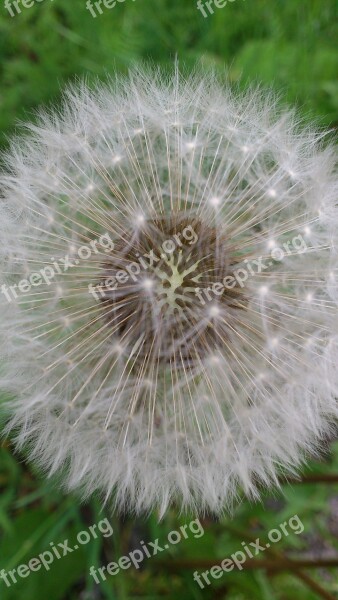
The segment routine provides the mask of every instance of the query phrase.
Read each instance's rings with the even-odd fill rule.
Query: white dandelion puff
[[[294,473],[308,451],[314,452],[337,418],[338,371],[337,256],[338,222],[334,150],[321,142],[324,135],[301,127],[294,112],[281,111],[272,95],[252,89],[242,95],[223,86],[215,76],[196,73],[186,78],[176,70],[171,77],[139,70],[89,91],[84,84],[67,88],[62,111],[41,112],[37,125],[27,125],[28,134],[13,141],[1,180],[1,263],[4,274],[0,297],[2,308],[1,336],[8,342],[1,382],[11,399],[5,403],[8,425],[18,448],[27,448],[31,459],[49,474],[61,473],[68,490],[80,489],[85,497],[97,490],[119,510],[148,511],[156,507],[162,515],[173,502],[183,509],[220,512],[230,507],[241,489],[250,497],[258,497],[261,485],[277,484],[280,471]]]

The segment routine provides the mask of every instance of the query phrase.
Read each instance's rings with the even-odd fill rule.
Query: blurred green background
[[[125,570],[98,586],[89,575],[89,567],[105,565],[136,548],[140,541],[166,540],[168,533],[196,516],[178,516],[174,509],[160,524],[155,513],[148,519],[118,518],[100,506],[97,498],[82,506],[77,498],[60,492],[54,483],[41,478],[23,457],[15,457],[8,442],[0,447],[0,569],[11,570],[48,549],[51,542],[57,543],[69,538],[71,547],[77,534],[107,516],[114,527],[114,536],[105,539],[101,536],[53,564],[49,572],[40,570],[9,588],[0,580],[0,598],[4,600],[130,600],[140,598],[151,600],[162,598],[248,600],[338,599],[338,567],[329,566],[330,561],[338,563],[338,444],[333,440],[327,442],[327,453],[319,460],[311,462],[304,472],[304,482],[283,484],[282,490],[256,504],[243,500],[232,516],[217,520],[210,517],[203,520],[205,535],[197,540],[192,536],[144,563],[140,570]],[[199,61],[222,72],[226,69],[231,80],[241,86],[260,81],[281,93],[282,97],[298,106],[306,119],[317,119],[320,125],[336,129],[338,122],[338,54],[336,46],[338,6],[335,0],[234,0],[205,19],[196,6],[196,0],[125,0],[93,18],[84,0],[39,0],[26,9],[19,0],[19,13],[12,2],[7,10],[2,1],[0,12],[0,145],[5,148],[18,120],[34,118],[34,110],[42,103],[58,101],[63,84],[79,76],[103,78],[114,71],[126,71],[134,61],[152,61],[167,68],[177,56],[190,69]],[[274,567],[231,571],[201,591],[192,576],[195,569],[202,570],[241,549],[242,544],[258,537],[266,541],[268,531],[297,513],[305,528],[303,534],[284,537],[273,549],[257,558],[274,562]],[[299,560],[313,561],[312,568],[297,566]],[[294,561],[292,567],[285,564],[285,556]]]

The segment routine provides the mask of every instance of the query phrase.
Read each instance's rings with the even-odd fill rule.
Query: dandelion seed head
[[[10,341],[0,385],[15,399],[7,402],[8,427],[18,448],[28,447],[29,457],[49,474],[61,472],[66,487],[88,496],[97,491],[118,509],[144,513],[156,508],[163,514],[171,504],[200,513],[221,513],[232,506],[241,490],[252,499],[259,496],[260,485],[274,485],[280,464],[284,472],[302,463],[304,452],[316,449],[337,418],[338,374],[338,292],[336,283],[338,223],[334,150],[321,142],[322,133],[301,129],[291,113],[281,111],[272,95],[258,89],[239,94],[204,72],[182,77],[176,68],[172,78],[141,70],[89,90],[84,83],[67,89],[63,108],[51,114],[41,111],[39,123],[4,156],[8,169],[1,174],[1,261],[5,275],[0,296],[2,315],[0,337]]]

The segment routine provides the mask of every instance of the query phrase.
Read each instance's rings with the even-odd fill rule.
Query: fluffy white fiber
[[[13,141],[1,179],[1,263],[5,276],[1,295],[1,338],[6,341],[5,364],[0,383],[10,399],[6,402],[7,424],[18,449],[26,448],[31,459],[49,474],[61,473],[67,489],[80,489],[85,497],[98,490],[118,509],[142,512],[157,508],[162,515],[172,503],[201,513],[208,510],[218,513],[231,506],[241,489],[250,497],[257,497],[261,486],[275,485],[280,471],[294,473],[308,451],[315,451],[337,419],[338,374],[337,257],[338,218],[333,148],[322,143],[323,134],[301,126],[295,112],[282,110],[272,96],[256,89],[241,93],[224,87],[215,76],[197,72],[186,77],[175,70],[169,77],[158,71],[137,70],[90,90],[84,83],[67,88],[61,110],[41,112],[37,125],[25,125],[29,132]],[[152,249],[157,262],[111,290],[101,281],[127,266],[143,248],[148,254]],[[211,298],[196,294],[242,268],[246,282]],[[188,228],[184,244],[165,256],[156,245]],[[45,267],[54,268],[55,277],[41,283],[38,276]],[[102,238],[90,255],[80,248]],[[65,256],[78,264],[63,270]],[[267,267],[259,274],[260,258]]]

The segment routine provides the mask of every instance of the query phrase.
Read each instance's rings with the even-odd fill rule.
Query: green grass
[[[11,131],[16,120],[25,117],[39,104],[58,97],[61,86],[70,79],[83,75],[90,78],[97,75],[101,77],[116,70],[126,70],[131,63],[142,60],[152,60],[164,66],[171,64],[176,54],[180,61],[191,67],[198,61],[220,70],[228,69],[230,80],[243,83],[259,81],[281,92],[286,99],[297,103],[308,114],[319,117],[322,123],[332,125],[338,123],[338,54],[335,48],[335,42],[338,35],[337,18],[338,9],[334,0],[236,0],[205,19],[196,8],[195,0],[128,0],[94,18],[85,7],[85,0],[45,0],[13,17],[2,7],[0,14],[0,125],[3,135]]]

